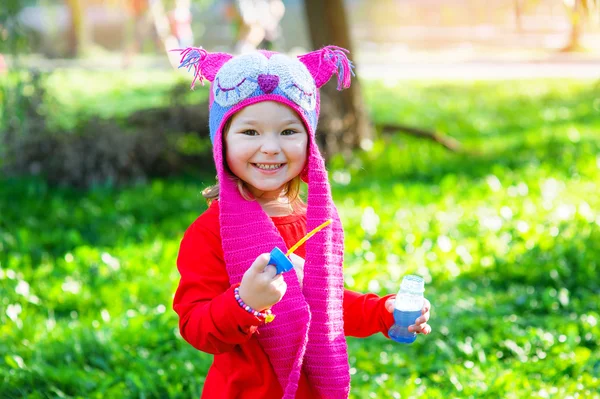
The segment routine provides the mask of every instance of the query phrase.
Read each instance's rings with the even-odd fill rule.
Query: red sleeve
[[[178,269],[181,277],[174,299],[173,308],[179,316],[179,326],[182,337],[194,347],[205,352],[216,354],[233,350],[236,345],[247,342],[261,323],[260,319],[242,309],[235,300],[233,291],[235,287],[230,285],[224,262],[219,232],[217,207],[211,207],[187,230],[181,242],[177,262]]]
[[[363,338],[381,332],[388,338],[388,330],[394,324],[393,314],[387,311],[385,304],[386,300],[395,295],[389,295],[380,297],[372,293],[364,294],[345,289],[343,302],[344,312],[344,325],[345,335],[355,337]]]

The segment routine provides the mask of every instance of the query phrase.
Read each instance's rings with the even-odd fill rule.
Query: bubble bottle
[[[395,307],[393,315],[395,321],[394,325],[390,328],[388,333],[391,339],[397,342],[410,344],[416,340],[416,333],[408,331],[409,326],[415,324],[415,320],[421,316],[421,311],[424,301],[424,281],[422,277],[414,275],[408,275],[403,278],[398,294],[395,299]]]

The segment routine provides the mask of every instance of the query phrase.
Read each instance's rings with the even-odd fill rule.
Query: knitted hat
[[[284,398],[295,398],[301,371],[303,367],[311,384],[323,398],[348,398],[350,382],[347,348],[343,324],[343,230],[332,196],[325,164],[315,141],[320,102],[318,89],[326,83],[334,74],[338,74],[338,90],[349,87],[353,66],[346,56],[347,50],[332,46],[294,58],[272,52],[262,51],[236,56],[223,53],[210,53],[200,48],[181,49],[181,67],[194,68],[193,88],[196,81],[208,80],[212,82],[209,103],[209,126],[220,189],[219,195],[221,237],[227,271],[231,284],[240,283],[243,275],[259,254],[270,252],[275,246],[287,253],[286,246],[276,227],[257,201],[246,201],[224,167],[222,129],[228,119],[244,107],[263,101],[273,101],[287,105],[297,113],[307,128],[309,139],[307,166],[301,176],[308,182],[307,211],[307,232],[329,219],[334,223],[307,241],[303,286],[301,287],[295,272],[287,272],[284,277],[287,284],[286,294],[272,309],[276,317],[273,322],[259,327],[258,339],[269,358],[284,392]]]

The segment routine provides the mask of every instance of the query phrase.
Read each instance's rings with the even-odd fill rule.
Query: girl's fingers
[[[423,324],[417,325],[412,325],[408,328],[410,332],[414,332],[418,334],[422,334],[426,335],[430,333],[431,332],[431,328],[428,324],[424,323]]]
[[[431,306],[430,301],[425,298],[424,297],[424,301],[422,311],[423,316],[426,313],[430,312],[431,308]]]
[[[394,309],[395,301],[395,297],[391,297],[386,300],[385,307],[388,312],[393,313]]]

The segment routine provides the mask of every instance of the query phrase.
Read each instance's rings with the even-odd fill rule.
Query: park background
[[[174,0],[2,0],[0,18],[0,398],[198,398],[212,358],[182,341],[171,305],[178,278],[175,259],[183,232],[206,207],[200,191],[215,181],[206,123],[207,86],[189,90],[191,74],[173,69],[175,59],[165,51],[191,39],[208,50],[238,52],[261,46],[296,55],[327,43],[350,47],[358,72],[351,90],[332,96],[336,85],[325,86],[320,145],[327,156],[333,192],[345,227],[345,274],[347,288],[384,294],[396,292],[403,274],[416,273],[426,278],[426,295],[433,304],[431,336],[420,336],[413,345],[399,345],[380,336],[348,340],[354,398],[600,398],[600,354],[600,3],[587,0],[375,0],[275,1],[256,12],[264,1],[195,0],[178,11]]]

